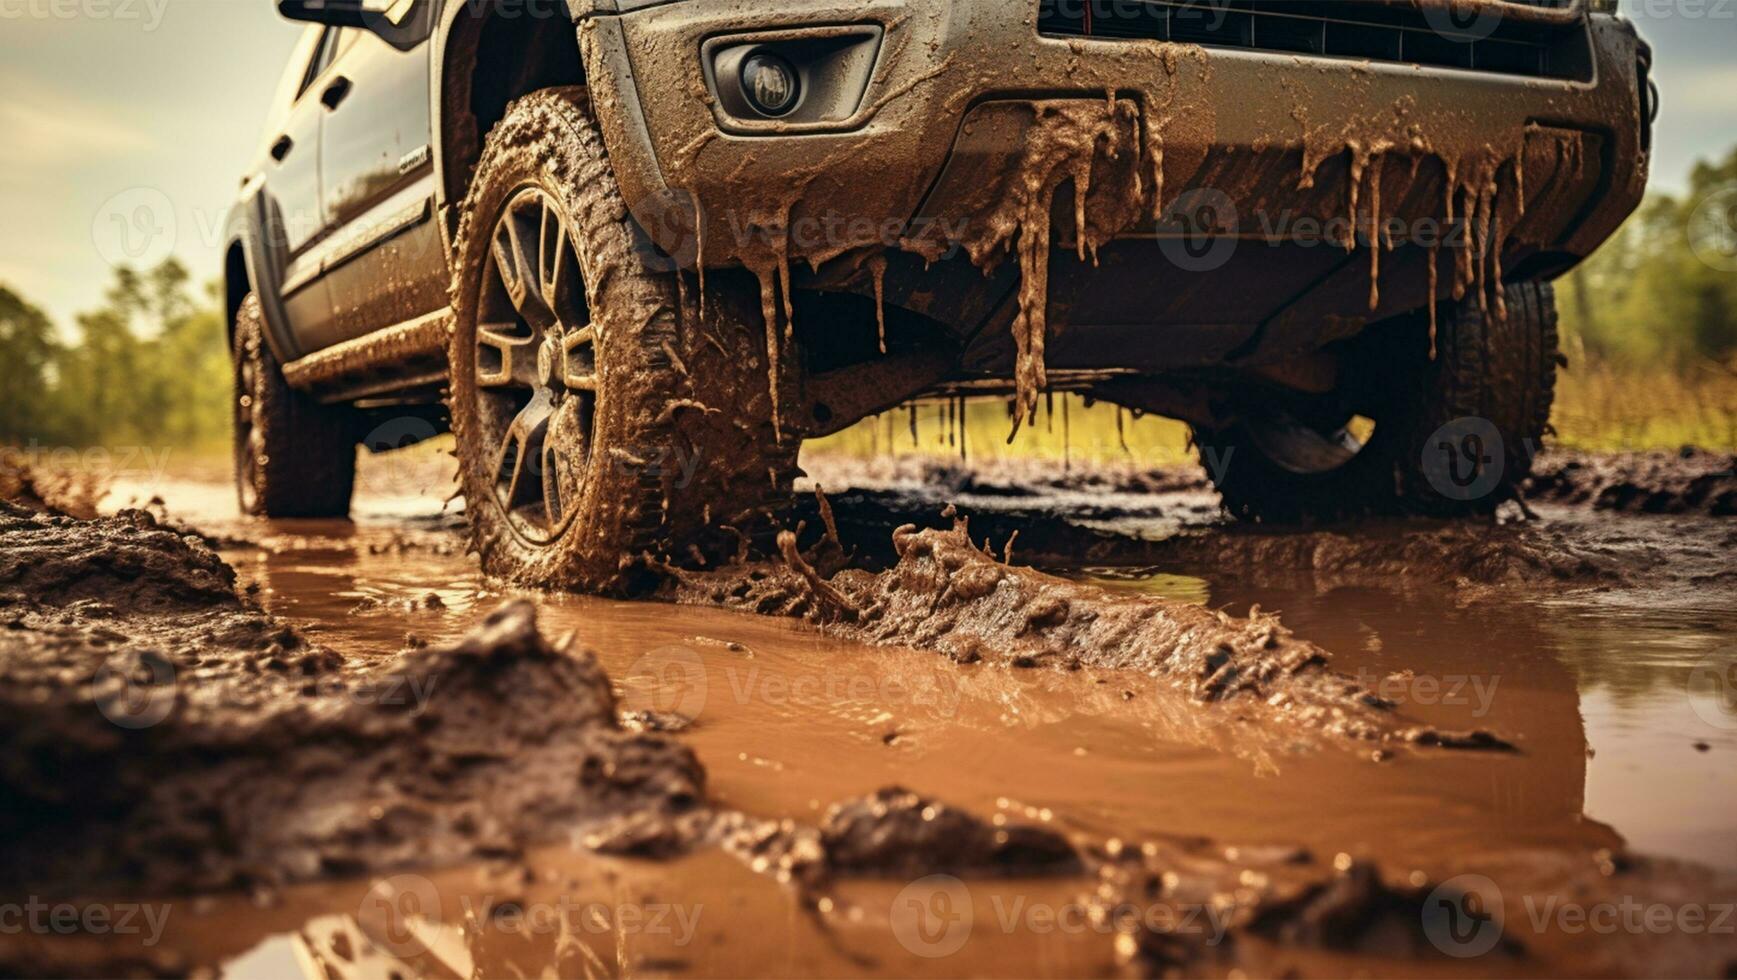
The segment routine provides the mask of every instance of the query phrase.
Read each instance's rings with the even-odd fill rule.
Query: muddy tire
[[[1274,407],[1244,413],[1243,420],[1221,431],[1195,430],[1194,440],[1229,513],[1242,520],[1283,524],[1339,520],[1375,514],[1412,513],[1445,516],[1484,514],[1515,498],[1548,427],[1560,357],[1554,289],[1547,283],[1520,283],[1506,288],[1507,317],[1485,316],[1474,301],[1442,307],[1436,358],[1430,359],[1427,314],[1362,335],[1347,355],[1353,374],[1376,383],[1358,399],[1376,425],[1366,445],[1346,431],[1347,410],[1308,411]]]
[[[264,337],[264,322],[258,298],[248,294],[238,311],[233,340],[234,396],[233,402],[234,470],[240,508],[247,515],[274,518],[343,518],[349,514],[356,467],[357,426],[355,413],[346,407],[323,405],[285,383],[280,363]]]
[[[527,585],[620,594],[646,587],[660,563],[704,564],[735,551],[739,533],[752,534],[790,491],[798,443],[775,438],[759,312],[741,291],[712,283],[701,318],[698,298],[634,223],[621,197],[583,88],[539,91],[514,103],[488,140],[464,208],[454,256],[450,407],[473,542],[488,573]]]

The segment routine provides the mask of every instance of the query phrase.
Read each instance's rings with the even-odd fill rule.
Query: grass
[[[806,443],[805,452],[834,453],[863,457],[891,454],[992,460],[1002,458],[1032,458],[1052,460],[1064,467],[1071,461],[1102,463],[1119,461],[1154,466],[1192,463],[1195,457],[1188,445],[1188,427],[1180,422],[1153,416],[1137,418],[1126,410],[1101,402],[1088,406],[1080,396],[1058,394],[1044,402],[1036,424],[1024,426],[1012,444],[1007,443],[1011,425],[1004,399],[990,398],[967,401],[963,428],[964,446],[960,446],[959,426],[950,420],[947,402],[922,402],[915,407],[915,437],[910,411],[903,408],[864,421],[838,434]]]
[[[1715,363],[1696,364],[1682,371],[1638,368],[1588,361],[1575,364],[1561,379],[1553,418],[1558,434],[1555,445],[1587,451],[1612,451],[1670,449],[1691,446],[1737,453],[1737,373]]]
[[[1089,406],[1078,396],[1057,395],[1047,401],[1035,426],[1025,426],[1011,445],[1007,441],[1010,424],[1003,399],[980,399],[966,404],[963,453],[946,402],[924,402],[917,405],[915,438],[909,411],[903,408],[863,422],[839,434],[809,443],[806,451],[866,457],[884,454],[987,460],[1010,457],[1048,459],[1064,466],[1071,462],[1123,462],[1152,467],[1193,463],[1196,457],[1188,445],[1188,427],[1182,423],[1151,416],[1136,418],[1125,410],[1102,402]],[[1688,445],[1737,453],[1737,374],[1715,364],[1699,365],[1683,372],[1618,366],[1588,361],[1561,375],[1553,419],[1558,435],[1550,444],[1585,451],[1673,450]]]

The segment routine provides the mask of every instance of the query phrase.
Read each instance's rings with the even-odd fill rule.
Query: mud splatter
[[[1686,448],[1676,453],[1634,453],[1598,456],[1549,452],[1538,459],[1526,490],[1528,498],[1588,507],[1603,511],[1682,515],[1737,516],[1737,455]]]
[[[676,602],[724,606],[807,619],[832,634],[860,642],[934,650],[960,663],[986,662],[1000,667],[1075,670],[1085,667],[1135,671],[1164,680],[1196,702],[1232,704],[1238,717],[1254,717],[1343,739],[1458,748],[1502,748],[1502,739],[1473,734],[1466,737],[1405,725],[1384,701],[1328,667],[1329,653],[1292,635],[1276,618],[1255,608],[1247,618],[1149,596],[1119,593],[1005,565],[972,541],[966,521],[948,530],[901,528],[892,535],[898,563],[880,574],[847,567],[837,550],[824,544],[811,557],[795,554],[793,534],[782,538],[786,560],[699,573],[671,570],[664,596]]]

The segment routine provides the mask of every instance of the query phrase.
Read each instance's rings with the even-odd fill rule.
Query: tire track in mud
[[[100,881],[160,894],[244,887],[519,855],[536,840],[568,839],[599,853],[659,860],[715,847],[795,890],[818,929],[843,912],[827,896],[845,878],[916,880],[929,875],[1074,881],[1124,973],[1151,975],[1448,961],[1432,927],[1432,902],[1463,898],[1459,882],[1281,846],[1229,847],[1206,840],[1100,841],[976,816],[895,786],[836,804],[814,825],[768,820],[709,805],[702,763],[670,737],[623,728],[608,680],[592,656],[542,637],[531,604],[510,603],[459,643],[367,665],[315,644],[234,593],[235,572],[201,542],[138,511],[87,522],[0,503],[0,720],[9,750],[0,760],[0,861],[12,882],[83,891]],[[1283,711],[1333,711],[1342,683],[1274,622],[1156,608],[993,562],[958,529],[898,533],[900,564],[881,576],[843,569],[827,579],[838,595],[817,597],[818,571],[787,537],[785,565],[742,572],[761,596],[786,595],[833,631],[853,622],[866,631],[876,600],[899,622],[928,625],[945,592],[966,606],[940,641],[985,636],[976,655],[1068,666],[1041,645],[1114,633],[1172,642],[1166,660],[1182,679],[1211,664],[1228,636],[1234,654],[1206,676],[1189,677],[1198,694],[1258,715],[1257,695],[1313,693]],[[1480,862],[1510,898],[1567,894],[1590,901],[1693,902],[1731,893],[1731,881],[1704,869],[1603,853],[1510,855]],[[1494,953],[1502,968],[1720,974],[1734,961],[1730,941],[1629,934],[1592,946],[1556,932],[1507,936]],[[0,936],[0,963],[53,973],[38,947],[14,949]],[[1217,910],[1218,939],[1180,926],[1199,908]],[[424,696],[393,704],[392,682]],[[1004,604],[970,607],[1005,588]],[[1128,662],[1149,670],[1136,643]],[[160,684],[160,664],[177,679]]]
[[[798,551],[796,533],[781,534],[782,562],[740,562],[710,573],[668,568],[663,598],[679,603],[726,607],[807,620],[831,635],[861,643],[933,650],[959,663],[1019,668],[1132,670],[1165,681],[1204,710],[1224,710],[1240,721],[1310,732],[1344,743],[1512,751],[1512,743],[1489,731],[1452,732],[1409,723],[1388,703],[1351,677],[1329,669],[1330,653],[1293,635],[1274,617],[1255,608],[1247,618],[1147,595],[1123,594],[1013,566],[974,542],[966,519],[943,531],[906,525],[891,533],[897,563],[878,573],[848,566],[829,503],[818,498],[827,537],[807,554]]]

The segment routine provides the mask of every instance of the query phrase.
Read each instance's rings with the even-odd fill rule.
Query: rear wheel
[[[1548,425],[1560,355],[1553,287],[1543,283],[1521,283],[1507,287],[1507,316],[1484,315],[1473,301],[1442,312],[1436,358],[1431,358],[1424,314],[1402,324],[1383,325],[1357,339],[1347,357],[1352,383],[1363,385],[1367,394],[1303,402],[1264,402],[1247,407],[1236,423],[1220,430],[1195,430],[1195,442],[1229,513],[1244,520],[1279,523],[1334,520],[1376,513],[1424,513],[1445,516],[1488,513],[1517,494]],[[1354,421],[1354,412],[1366,412],[1374,432]]]
[[[702,322],[697,301],[642,237],[619,193],[582,88],[537,92],[515,103],[490,136],[466,203],[455,251],[450,407],[474,543],[490,573],[529,585],[624,593],[648,581],[647,570],[662,562],[704,563],[734,549],[736,532],[751,533],[790,487],[798,443],[776,439],[759,314],[737,290],[713,282]]]
[[[232,353],[235,398],[233,402],[234,470],[240,508],[247,515],[275,518],[342,518],[349,514],[355,476],[357,435],[356,415],[349,407],[324,405],[287,385],[274,352],[265,340],[263,315],[256,295],[246,296],[237,314]]]

